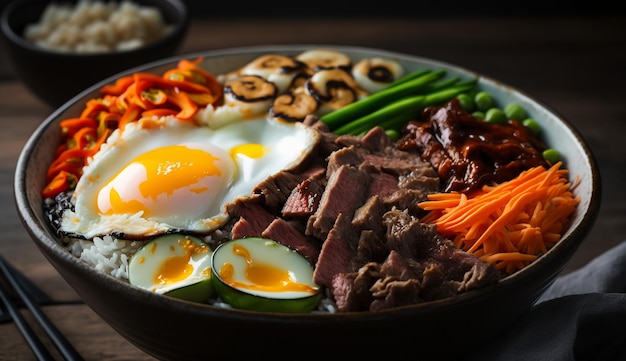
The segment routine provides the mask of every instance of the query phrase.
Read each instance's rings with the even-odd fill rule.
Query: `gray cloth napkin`
[[[502,336],[488,342],[490,346],[483,352],[472,356],[468,360],[537,361],[615,361],[626,360],[626,240],[596,258],[583,267],[571,273],[558,277],[528,312]]]

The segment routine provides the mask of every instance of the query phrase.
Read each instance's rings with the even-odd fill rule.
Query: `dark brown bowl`
[[[559,243],[529,266],[491,286],[447,299],[377,312],[284,314],[228,309],[161,296],[131,286],[125,282],[97,271],[72,256],[60,245],[45,216],[41,194],[47,167],[51,160],[59,138],[59,121],[80,112],[86,100],[90,99],[107,80],[91,88],[58,109],[44,121],[29,139],[19,158],[15,175],[15,195],[17,210],[25,227],[40,250],[90,307],[117,331],[140,349],[160,359],[176,360],[225,359],[322,359],[342,354],[354,359],[389,359],[410,358],[430,360],[455,360],[478,344],[484,344],[507,328],[522,315],[553,281],[568,262],[588,233],[598,213],[600,200],[600,178],[594,157],[583,139],[570,123],[532,97],[487,77],[481,76],[479,86],[503,101],[515,101],[524,106],[542,125],[546,143],[560,151],[572,176],[576,175],[581,180],[574,193],[582,199],[570,225]],[[191,59],[201,55],[205,58],[201,66],[218,75],[240,66],[260,55],[272,52],[296,54],[313,46],[290,46],[242,48],[192,54],[183,58]],[[393,57],[410,69],[420,66],[446,69],[452,74],[476,74],[455,66],[419,57],[371,49],[325,46],[343,51],[355,59],[374,56]],[[138,68],[144,71],[159,74],[183,57],[174,57]],[[126,72],[107,79],[112,81]]]
[[[22,37],[27,24],[36,23],[45,8],[52,0],[16,0],[5,7],[0,19],[0,25],[6,44],[7,53],[14,69],[21,80],[35,95],[54,108],[59,106],[86,88],[103,79],[118,72],[162,58],[174,55],[185,37],[189,23],[189,17],[183,1],[175,0],[135,0],[136,4],[155,6],[161,10],[166,23],[174,27],[172,31],[158,40],[136,49],[124,51],[94,54],[82,54],[55,52],[46,50],[31,44]]]

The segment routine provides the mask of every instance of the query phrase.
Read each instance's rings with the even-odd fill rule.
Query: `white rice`
[[[67,246],[68,251],[73,255],[81,260],[94,267],[94,269],[120,279],[128,280],[128,265],[131,257],[143,244],[143,242],[137,241],[120,240],[110,236],[96,237],[91,240],[75,239],[71,239]]]
[[[67,3],[50,3],[45,9],[39,22],[27,25],[24,34],[25,39],[34,45],[51,50],[63,52],[84,53],[93,53],[119,51],[134,49],[160,38],[171,29],[165,22],[160,12],[156,7],[139,5],[127,0],[119,2],[86,0],[81,0],[73,6]]]

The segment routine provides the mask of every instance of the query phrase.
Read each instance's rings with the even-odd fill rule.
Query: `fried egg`
[[[264,117],[233,122],[216,129],[180,121],[171,116],[158,119],[142,119],[115,131],[85,168],[72,196],[74,209],[63,212],[60,229],[67,234],[89,238],[111,234],[120,238],[141,239],[169,232],[185,230],[192,233],[207,234],[225,224],[229,218],[224,206],[240,197],[250,196],[254,187],[272,174],[295,167],[303,161],[320,139],[317,132],[301,123],[287,123]]]

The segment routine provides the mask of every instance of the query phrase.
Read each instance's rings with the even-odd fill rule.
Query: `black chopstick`
[[[28,308],[35,318],[45,331],[65,360],[71,360],[75,361],[84,360],[58,329],[56,328],[24,289],[10,270],[5,259],[0,254],[0,271],[9,284],[14,290],[21,300]],[[0,294],[11,316],[22,334],[33,351],[38,360],[53,360],[53,356],[48,352],[20,313],[17,307],[6,292],[0,286]]]

